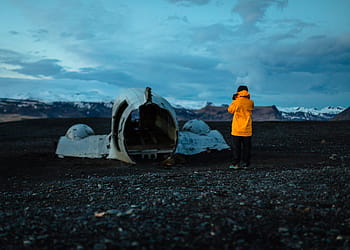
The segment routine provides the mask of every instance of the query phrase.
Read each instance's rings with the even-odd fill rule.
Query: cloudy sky
[[[186,106],[202,106],[208,101],[218,105],[230,103],[232,95],[240,84],[248,85],[252,98],[257,106],[271,105],[288,106],[322,107],[330,105],[347,107],[350,103],[350,0],[146,0],[0,0],[0,97],[29,97],[50,100],[84,100],[88,101],[113,100],[124,88],[149,86],[157,93],[168,99],[171,103]]]

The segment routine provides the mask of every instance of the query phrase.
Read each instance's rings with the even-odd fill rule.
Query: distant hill
[[[58,102],[48,103],[35,100],[2,99],[0,99],[0,120],[4,121],[9,120],[13,117],[17,120],[21,117],[21,119],[34,118],[54,118],[85,117],[111,117],[111,110],[113,106],[112,102],[108,103],[84,102]]]
[[[175,108],[178,120],[182,120],[199,119],[207,121],[227,121],[231,119],[232,115],[231,114],[227,112],[227,107],[226,105],[220,106],[216,106],[209,105],[197,110],[191,110],[183,108]]]
[[[228,121],[232,119],[232,114],[228,113],[227,109],[229,105],[216,106],[209,105],[197,110],[190,110],[183,108],[175,108],[176,113],[179,120],[201,119],[207,121]],[[282,120],[282,116],[278,109],[274,106],[258,106],[254,108],[252,116],[253,121],[273,121]]]
[[[348,107],[348,108],[338,114],[334,116],[331,120],[350,120],[350,107]]]
[[[280,111],[279,111],[275,105],[271,106],[256,106],[254,110],[252,116],[253,121],[274,121],[283,120],[283,118]]]
[[[46,118],[53,118],[106,117],[111,117],[112,112],[113,102],[56,102],[48,103],[35,100],[24,100],[0,98],[0,122],[25,119]],[[329,120],[345,109],[339,108],[328,107],[321,110],[301,108],[283,108],[282,110],[274,106],[256,106],[253,112],[253,121],[268,121],[291,120]],[[209,104],[200,109],[189,109],[178,107],[174,107],[178,120],[186,120],[199,119],[207,121],[228,121],[232,119],[232,114],[227,112],[228,105],[216,106]]]

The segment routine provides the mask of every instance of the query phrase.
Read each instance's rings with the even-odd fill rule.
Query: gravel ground
[[[179,157],[178,164],[166,168],[158,161],[141,161],[134,167],[118,161],[100,159],[58,158],[54,155],[55,143],[73,123],[85,123],[94,128],[97,133],[108,133],[109,119],[44,119],[0,124],[0,248],[7,249],[350,249],[350,122],[263,122],[254,124],[253,151],[253,162],[250,168],[242,170],[228,169],[231,156],[231,151],[211,152],[189,157]],[[230,144],[229,122],[210,122],[210,126],[221,131]]]

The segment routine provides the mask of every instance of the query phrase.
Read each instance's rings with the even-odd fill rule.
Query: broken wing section
[[[107,156],[109,152],[109,147],[110,135],[95,135],[94,131],[88,126],[84,124],[76,124],[68,129],[65,136],[61,136],[58,143],[56,150],[56,154],[61,158],[65,156],[75,157],[98,158],[102,158]]]
[[[231,148],[227,144],[222,135],[219,131],[215,130],[211,130],[209,126],[202,120],[195,119],[189,121],[184,124],[182,131],[179,132],[178,145],[175,153],[187,155],[192,155],[207,151],[214,150],[220,150],[218,151]]]

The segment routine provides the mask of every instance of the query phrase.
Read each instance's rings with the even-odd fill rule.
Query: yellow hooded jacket
[[[235,136],[252,136],[252,112],[254,108],[254,102],[250,99],[250,95],[248,91],[244,90],[243,90],[239,92],[238,91],[236,99],[232,101],[232,102],[228,108],[228,112],[233,114],[231,134]]]

